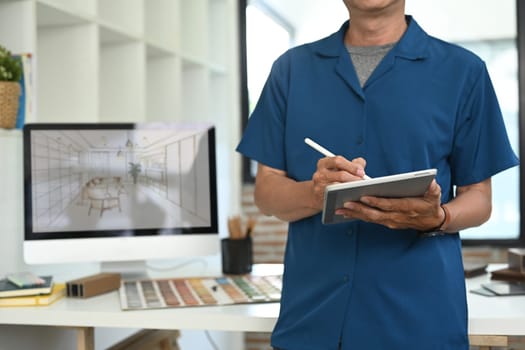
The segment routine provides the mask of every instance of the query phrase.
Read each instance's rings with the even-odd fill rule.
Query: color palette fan
[[[280,300],[282,281],[282,275],[261,276],[244,275],[240,276],[205,277],[166,279],[150,279],[130,281],[122,281],[119,291],[121,304],[121,309],[126,310],[156,309],[163,308],[222,305],[275,302]]]

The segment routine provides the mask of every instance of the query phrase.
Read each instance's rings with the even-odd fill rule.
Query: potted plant
[[[141,171],[141,165],[142,164],[138,163],[129,162],[129,169],[128,171],[131,176],[132,176],[134,185],[135,184],[137,184],[137,182],[138,176]]]
[[[0,45],[0,127],[5,128],[15,128],[19,104],[19,99],[21,92],[21,88],[19,82],[22,74],[22,70],[20,62],[17,58],[13,57],[9,51],[4,47]]]

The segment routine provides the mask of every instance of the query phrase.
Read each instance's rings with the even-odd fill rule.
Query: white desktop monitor
[[[125,263],[150,260],[213,255],[219,253],[215,149],[215,134],[213,126],[205,123],[79,124],[35,124],[24,125],[24,179],[25,213],[24,260],[29,264],[74,263],[78,262]]]

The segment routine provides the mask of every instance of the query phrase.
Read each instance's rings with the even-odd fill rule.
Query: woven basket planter
[[[19,104],[19,99],[21,92],[20,84],[17,82],[10,82],[0,81],[0,128],[15,128]]]

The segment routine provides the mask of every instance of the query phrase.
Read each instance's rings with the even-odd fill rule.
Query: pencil
[[[304,141],[305,143],[322,154],[327,157],[335,157],[335,154],[331,152],[325,148],[309,138],[305,138]],[[370,177],[365,174],[363,177],[363,179],[371,179]]]

